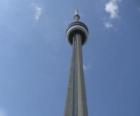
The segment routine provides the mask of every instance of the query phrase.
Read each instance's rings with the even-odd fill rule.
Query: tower
[[[68,27],[66,32],[68,40],[68,42],[72,45],[73,49],[73,51],[71,65],[69,78],[68,89],[67,97],[66,101],[65,112],[64,116],[88,116],[87,108],[86,95],[85,87],[84,74],[83,69],[82,52],[82,45],[84,45],[87,39],[88,33],[88,29],[86,25],[82,22],[80,20],[80,16],[78,13],[78,11],[76,11],[74,17],[74,22],[71,23]]]

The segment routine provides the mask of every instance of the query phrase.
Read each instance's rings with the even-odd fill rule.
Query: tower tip
[[[79,10],[77,9],[75,9],[75,15],[79,15]]]
[[[76,9],[74,15],[74,19],[75,21],[79,21],[80,19],[79,11],[80,10]]]

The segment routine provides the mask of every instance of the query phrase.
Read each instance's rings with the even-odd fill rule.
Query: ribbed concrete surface
[[[81,41],[82,39],[80,34],[75,34],[75,36],[73,38],[73,51],[71,64],[69,80],[68,87],[67,99],[66,101],[65,112],[64,116],[88,116],[87,109],[86,95],[85,86],[84,75],[83,68],[82,51],[82,41]]]

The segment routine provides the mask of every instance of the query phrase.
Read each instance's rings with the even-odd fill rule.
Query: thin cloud
[[[109,22],[105,22],[104,25],[107,29],[113,28],[113,24]]]
[[[0,116],[7,116],[5,110],[1,109],[0,110]]]
[[[87,70],[87,67],[84,63],[83,65],[83,69],[86,70]]]
[[[138,9],[139,13],[140,11],[140,6]]]
[[[83,69],[86,71],[90,69],[90,66],[85,64],[83,64]]]
[[[43,14],[43,10],[40,6],[36,4],[32,4],[32,5],[34,9],[34,17],[36,21],[38,21],[42,15]]]

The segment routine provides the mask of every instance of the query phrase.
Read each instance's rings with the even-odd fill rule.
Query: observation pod
[[[78,11],[76,11],[74,17],[74,22],[71,23],[68,27],[66,31],[67,39],[68,37],[68,42],[71,44],[73,44],[73,39],[76,34],[81,35],[81,39],[83,39],[81,41],[83,46],[84,44],[87,40],[88,36],[88,32],[89,34],[87,26],[82,22],[80,20],[80,14],[79,16]]]

